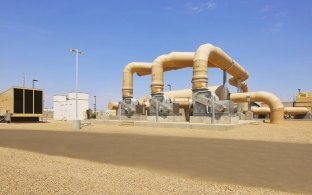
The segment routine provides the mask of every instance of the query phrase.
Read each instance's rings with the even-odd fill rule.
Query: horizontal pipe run
[[[308,109],[304,107],[284,107],[284,114],[296,115],[300,114],[304,114],[308,113]],[[251,110],[253,113],[258,114],[270,114],[271,111],[269,107],[252,107]]]
[[[159,56],[153,61],[152,68],[152,73],[151,94],[153,95],[165,92],[164,91],[164,75],[163,77],[164,72],[174,70],[182,69],[188,67],[193,67],[193,61],[195,53],[196,52],[171,52],[171,53]],[[205,65],[207,66],[217,68],[218,66],[209,63]]]

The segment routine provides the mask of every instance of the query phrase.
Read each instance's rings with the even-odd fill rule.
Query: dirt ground
[[[283,124],[276,125],[265,123],[242,126],[234,129],[223,131],[180,129],[166,129],[145,127],[123,126],[95,125],[86,126],[79,131],[72,130],[71,123],[52,121],[48,123],[24,123],[10,124],[0,123],[0,194],[90,194],[252,194],[272,194],[301,193],[312,194],[312,121],[288,121]]]

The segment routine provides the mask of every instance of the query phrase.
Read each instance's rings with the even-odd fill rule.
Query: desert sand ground
[[[87,126],[78,131],[72,130],[70,123],[51,121],[47,123],[22,123],[10,124],[0,123],[0,194],[291,194],[295,193],[304,194],[312,194],[312,121],[288,121],[283,124],[274,125],[266,123],[252,124],[224,131],[152,128],[148,127],[93,125]]]

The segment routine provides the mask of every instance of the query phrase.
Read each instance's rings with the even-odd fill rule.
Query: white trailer
[[[75,120],[76,116],[76,94],[77,93],[73,92],[72,93],[68,93],[67,96],[63,95],[57,95],[53,96],[53,113],[54,111],[53,118],[55,120]],[[78,93],[78,119],[81,120],[86,119],[86,111],[89,107],[89,95],[85,93]]]

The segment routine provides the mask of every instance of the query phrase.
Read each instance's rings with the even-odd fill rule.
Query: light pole
[[[78,118],[78,60],[79,54],[82,54],[82,52],[77,49],[70,49],[70,52],[74,52],[76,55],[76,85],[75,89],[76,97],[76,111],[75,120],[73,121],[73,125],[75,129],[80,129],[80,120]]]
[[[171,91],[171,84],[167,84],[168,88],[169,86],[169,91]]]
[[[23,78],[23,86],[25,89],[26,81],[26,77],[25,73],[22,74]]]
[[[34,88],[34,83],[39,81],[35,79],[33,79],[32,84],[33,90]]]

